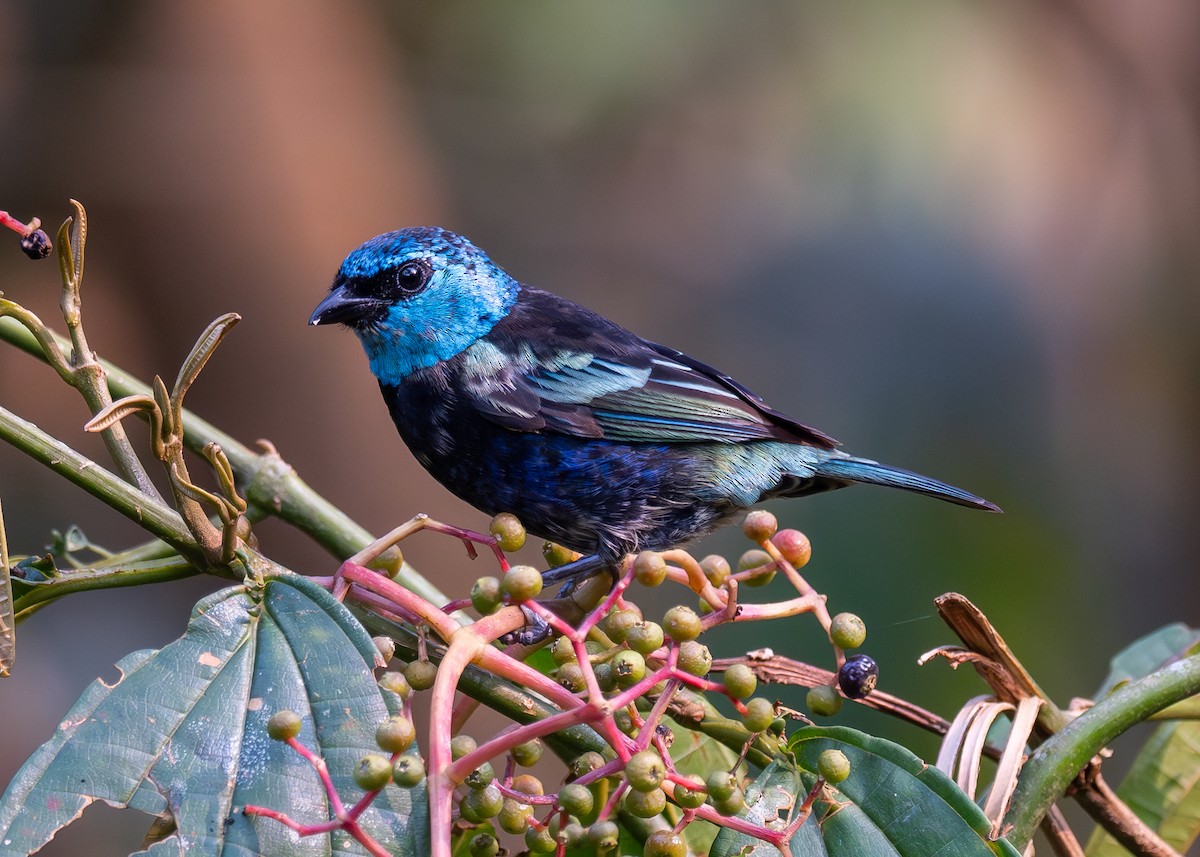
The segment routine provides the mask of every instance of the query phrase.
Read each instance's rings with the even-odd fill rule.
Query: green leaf
[[[328,801],[315,770],[284,743],[269,740],[265,724],[272,713],[288,707],[302,716],[301,743],[324,758],[342,801],[349,806],[363,794],[353,783],[352,769],[363,753],[375,751],[375,726],[398,708],[396,699],[379,688],[372,673],[376,651],[364,628],[324,590],[299,575],[271,578],[260,591],[242,585],[217,592],[196,604],[184,636],[160,650],[133,653],[117,664],[122,676],[112,685],[94,682],[64,718],[54,736],[25,763],[0,800],[0,855],[26,855],[43,845],[95,800],[172,818],[177,830],[143,853],[306,855],[364,852],[343,833],[299,838],[277,821],[242,815],[240,808],[249,804],[278,810],[307,825],[329,819]],[[391,853],[427,853],[429,845],[423,790],[388,787],[359,820],[363,827]]]
[[[826,749],[840,749],[851,761],[850,777],[835,787],[828,786],[790,843],[790,857],[850,857],[854,855],[921,857],[950,854],[956,857],[1018,857],[1018,853],[1006,840],[988,840],[990,825],[980,810],[951,780],[899,745],[845,727],[808,727],[797,732],[790,744],[801,770],[795,771],[779,760],[766,768],[747,792],[748,807],[742,817],[759,824],[786,817],[793,806],[799,804],[814,784],[819,754]],[[710,853],[716,857],[777,855],[778,851],[763,841],[725,829],[719,834]]]
[[[1130,770],[1117,790],[1118,795],[1145,822],[1176,850],[1185,852],[1200,834],[1200,723],[1193,721],[1168,722],[1157,728],[1137,755]],[[1136,641],[1113,658],[1111,671],[1101,688],[1097,699],[1130,681],[1138,679],[1193,650],[1199,636],[1196,630],[1177,623],[1162,628]],[[1102,829],[1096,828],[1085,850],[1089,857],[1123,857],[1129,853]]]

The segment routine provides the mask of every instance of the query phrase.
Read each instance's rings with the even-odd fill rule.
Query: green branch
[[[1096,704],[1042,744],[1025,763],[1005,821],[1011,828],[1008,838],[1019,851],[1025,848],[1048,810],[1099,751],[1126,730],[1173,704],[1200,693],[1200,655],[1195,655],[1170,665],[1121,688]]]

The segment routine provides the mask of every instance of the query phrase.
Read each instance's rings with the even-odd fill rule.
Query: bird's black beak
[[[369,318],[386,309],[386,303],[376,298],[360,296],[349,292],[344,285],[331,291],[314,310],[309,319],[309,325],[340,323],[352,326]]]

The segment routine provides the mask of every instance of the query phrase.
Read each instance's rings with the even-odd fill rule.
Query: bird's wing
[[[463,381],[477,411],[496,423],[518,431],[541,431],[626,442],[679,443],[714,441],[733,443],[770,438],[831,448],[837,443],[827,435],[798,423],[770,407],[741,384],[683,353],[647,342],[602,317],[552,294],[527,289],[515,312],[463,355]]]

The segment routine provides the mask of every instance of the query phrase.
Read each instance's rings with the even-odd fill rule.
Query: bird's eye
[[[414,261],[403,264],[396,272],[396,282],[400,289],[406,293],[413,294],[423,289],[427,283],[429,272],[427,266]]]

